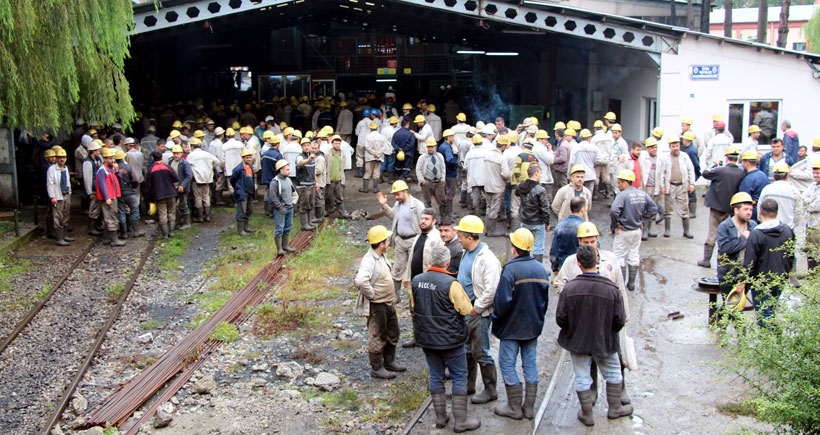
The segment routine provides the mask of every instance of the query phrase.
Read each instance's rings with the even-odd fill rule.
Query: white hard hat
[[[497,134],[497,130],[494,124],[487,124],[481,129],[481,133],[489,135],[490,134]]]

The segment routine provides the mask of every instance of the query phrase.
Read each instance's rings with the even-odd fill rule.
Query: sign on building
[[[719,76],[720,66],[718,65],[690,65],[690,80],[718,80]]]

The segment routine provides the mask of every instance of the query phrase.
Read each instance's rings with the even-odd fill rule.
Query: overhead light
[[[345,8],[349,9],[350,7],[346,5],[343,4],[339,4],[339,7],[344,8]]]
[[[485,54],[485,51],[467,50],[459,50],[458,49],[457,54],[474,55],[481,55]]]
[[[520,54],[517,52],[486,52],[485,55],[490,56],[517,56]]]
[[[393,78],[394,79],[377,79],[376,82],[395,82],[398,80]]]
[[[365,0],[365,5],[370,6],[375,6],[375,3],[370,2],[366,1]]]
[[[547,32],[542,31],[528,30],[520,30],[508,29],[504,29],[501,33],[508,34],[533,35],[543,35]]]

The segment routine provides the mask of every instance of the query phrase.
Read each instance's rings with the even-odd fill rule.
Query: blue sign
[[[719,76],[720,66],[718,65],[691,65],[690,68],[690,80],[718,80]]]

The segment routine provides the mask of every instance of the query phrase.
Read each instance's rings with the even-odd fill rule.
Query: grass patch
[[[234,325],[228,322],[223,321],[223,322],[218,323],[209,337],[210,339],[224,342],[225,343],[230,343],[235,341],[239,339],[239,333],[238,328]]]
[[[15,230],[15,226],[14,222],[2,221],[0,221],[0,237],[1,237]]]
[[[333,347],[338,350],[351,350],[359,348],[362,345],[358,341],[350,340],[337,340],[332,343]]]
[[[254,334],[266,337],[272,337],[280,335],[287,331],[302,330],[308,327],[314,326],[318,321],[318,317],[315,307],[310,305],[283,302],[280,306],[273,304],[266,304],[259,307],[254,320],[253,329]]]
[[[150,330],[157,329],[159,325],[159,321],[158,321],[154,319],[151,319],[146,321],[142,322],[138,326],[140,330],[145,331]]]
[[[196,295],[191,299],[198,301],[200,309],[205,312],[210,314],[215,312],[218,310],[229,300],[233,293],[226,291],[207,291]]]
[[[161,246],[156,249],[158,250],[157,263],[161,269],[167,273],[176,273],[182,265],[179,261],[179,258],[186,254],[191,243],[191,239],[201,230],[197,227],[192,227],[185,230],[176,230],[173,238],[166,239]]]
[[[407,419],[409,414],[415,412],[428,396],[428,389],[426,388],[428,376],[427,369],[397,382],[391,382],[389,392],[384,399],[379,399],[375,401],[374,406],[375,411],[372,417],[374,421],[403,420]]]
[[[12,282],[17,276],[30,271],[31,262],[26,259],[17,258],[6,255],[7,256],[0,257],[0,294],[6,293],[10,291]]]
[[[717,410],[723,414],[735,417],[744,416],[758,418],[758,412],[756,404],[752,401],[746,401],[741,403],[726,403],[717,405]]]
[[[194,319],[189,322],[188,326],[189,330],[193,330],[200,326],[203,323],[210,317],[210,313],[199,313]]]
[[[25,309],[27,309],[37,301],[33,297],[26,295],[20,295],[12,298],[0,304],[0,312],[8,312],[19,311]]]
[[[44,285],[42,289],[35,296],[37,300],[42,300],[51,290],[51,286],[49,285]]]
[[[107,297],[113,301],[117,300],[125,289],[125,283],[119,282],[114,284],[106,290]]]
[[[309,395],[305,399],[310,399],[318,397],[322,398],[322,403],[336,409],[341,409],[351,411],[357,411],[363,406],[363,401],[356,391],[341,390],[333,393],[325,393]]]

